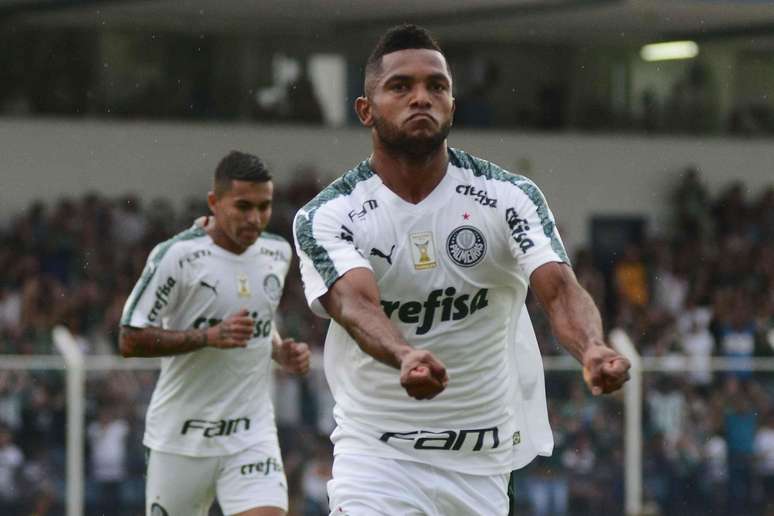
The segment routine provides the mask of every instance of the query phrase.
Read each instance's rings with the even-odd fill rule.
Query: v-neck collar
[[[450,168],[452,163],[450,159],[446,170],[442,179],[426,197],[416,204],[405,200],[385,185],[380,176],[374,170],[374,175],[377,179],[380,188],[381,194],[385,196],[388,203],[393,205],[397,209],[405,210],[413,212],[422,211],[429,207],[436,206],[439,202],[443,206],[448,198],[447,192],[453,180],[450,173]]]

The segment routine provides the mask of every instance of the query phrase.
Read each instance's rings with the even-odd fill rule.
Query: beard
[[[411,160],[416,161],[429,157],[442,146],[450,131],[451,125],[451,119],[441,125],[437,131],[429,135],[413,136],[383,118],[374,116],[374,127],[379,139],[391,154],[406,157]]]

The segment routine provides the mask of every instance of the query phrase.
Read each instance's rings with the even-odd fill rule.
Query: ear
[[[207,195],[207,202],[210,210],[215,216],[216,212],[216,208],[217,198],[216,194],[212,191],[210,191]]]
[[[451,112],[450,123],[453,125],[455,110],[456,112],[456,100],[453,96],[452,99],[452,103]]]
[[[372,110],[370,102],[368,98],[364,96],[359,96],[355,101],[354,108],[357,115],[362,125],[366,127],[373,127],[373,121]]]

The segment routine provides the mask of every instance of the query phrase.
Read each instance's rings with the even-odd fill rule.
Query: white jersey
[[[441,468],[476,474],[498,474],[524,466],[538,454],[550,455],[554,443],[548,422],[541,355],[524,304],[531,273],[546,262],[568,262],[551,213],[540,191],[529,179],[506,172],[495,165],[450,148],[447,173],[432,193],[418,204],[408,203],[389,190],[365,161],[326,188],[296,215],[294,230],[307,299],[316,315],[327,316],[318,299],[347,271],[360,267],[372,270],[378,282],[383,310],[413,347],[430,350],[447,366],[449,386],[433,400],[418,401],[409,397],[399,383],[399,372],[364,353],[339,324],[331,322],[325,345],[325,372],[336,402],[334,413],[337,424],[332,436],[337,454],[348,452],[427,462]]]
[[[162,358],[161,372],[148,409],[143,443],[153,450],[199,457],[221,456],[234,453],[260,442],[276,439],[276,430],[269,390],[271,363],[271,337],[274,314],[281,297],[292,251],[288,242],[280,237],[265,233],[240,256],[217,246],[203,229],[194,227],[159,245],[150,253],[144,272],[126,302],[121,324],[139,328],[153,326],[171,330],[204,329],[243,309],[247,309],[255,321],[255,330],[246,348],[222,349],[207,347],[191,352]]]

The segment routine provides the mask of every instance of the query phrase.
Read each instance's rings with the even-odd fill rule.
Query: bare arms
[[[430,399],[442,392],[449,381],[445,366],[430,352],[413,348],[403,337],[381,308],[378,287],[373,273],[365,268],[356,268],[347,272],[332,285],[329,291],[319,299],[330,316],[344,327],[364,352],[381,362],[400,370],[400,382],[409,395],[417,399]],[[628,378],[629,361],[605,344],[600,315],[590,296],[578,283],[571,268],[565,264],[553,262],[545,264],[534,271],[530,279],[530,285],[549,316],[553,330],[561,343],[584,367],[584,379],[593,394],[609,393],[619,389]]]
[[[140,328],[122,325],[119,340],[120,353],[125,357],[152,357],[171,356],[191,352],[207,347],[223,349],[245,348],[253,333],[255,323],[246,310],[242,310],[209,328],[177,331],[153,327]],[[299,374],[305,374],[309,371],[310,353],[307,344],[296,342],[292,339],[282,339],[276,331],[272,333],[272,358],[283,367],[286,371]]]

